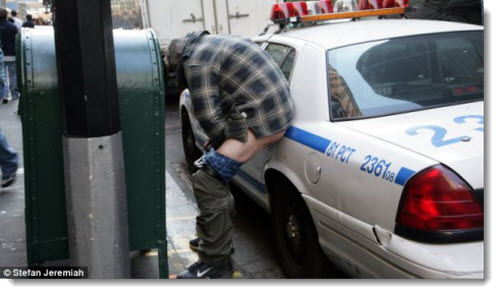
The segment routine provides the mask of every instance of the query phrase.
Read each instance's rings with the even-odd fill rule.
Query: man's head
[[[11,12],[11,16],[13,17],[17,17],[17,11],[16,10],[12,10]]]
[[[0,20],[5,20],[7,19],[8,13],[6,9],[2,8],[0,8]]]
[[[26,18],[28,21],[32,21],[33,20],[33,16],[30,14],[29,13],[26,17]]]
[[[183,38],[175,39],[174,38],[171,42],[166,53],[166,62],[168,69],[168,71],[175,71],[179,64],[180,64],[182,56],[182,52],[185,46],[187,41],[186,37]]]

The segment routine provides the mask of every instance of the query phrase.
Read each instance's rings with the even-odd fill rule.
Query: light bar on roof
[[[389,8],[385,9],[368,10],[348,12],[343,12],[328,14],[305,16],[300,17],[299,20],[300,23],[312,22],[329,20],[340,19],[359,18],[366,17],[370,17],[392,15],[402,15],[412,10],[405,8]]]
[[[321,1],[316,1],[318,2],[321,9],[321,13],[325,14],[328,13],[333,13],[333,5],[331,0],[319,0]]]
[[[308,8],[306,2],[292,2],[293,6],[293,8],[300,16],[303,15],[308,15]]]
[[[310,15],[314,15],[321,14],[321,8],[319,4],[319,1],[307,1],[306,3],[309,14]]]
[[[359,0],[358,5],[358,9],[361,10],[382,9],[391,8],[404,7],[408,7],[409,5],[409,0]]]
[[[384,0],[359,0],[358,5],[358,9],[361,10],[382,9],[383,8],[383,4]]]
[[[302,15],[307,15],[309,10],[305,7],[307,6],[305,2],[288,2],[286,3],[278,3],[273,5],[271,15],[271,19],[283,19],[301,16]],[[302,9],[304,5],[305,9]]]
[[[307,1],[280,3],[274,4],[272,8],[271,20],[282,25],[293,23],[293,24],[340,19],[370,17],[392,15],[403,15],[413,10],[409,5],[409,0],[359,0],[358,4],[353,0],[337,0],[334,7],[342,12],[333,12],[332,0],[321,0],[319,1]],[[357,11],[351,11],[357,9]]]
[[[357,0],[337,0],[334,5],[334,11],[337,12],[341,12],[356,11],[357,9]]]
[[[322,0],[318,1],[311,1],[301,2],[306,4],[308,11],[308,15],[313,15],[329,13],[333,13],[333,6],[331,1],[329,0]],[[299,2],[294,2],[297,3]]]

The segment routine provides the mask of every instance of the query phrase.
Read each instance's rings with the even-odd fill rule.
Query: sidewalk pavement
[[[24,176],[22,146],[22,134],[20,118],[16,113],[17,109],[18,100],[12,100],[7,104],[0,104],[0,126],[11,148],[19,153],[20,163],[17,175],[16,182],[8,188],[2,188],[0,191],[0,267],[5,266],[23,266],[27,265],[26,242],[24,220]]]

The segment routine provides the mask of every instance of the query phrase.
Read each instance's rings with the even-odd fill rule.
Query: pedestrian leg
[[[14,61],[9,61],[4,63],[6,64],[8,70],[9,80],[9,88],[12,99],[13,100],[15,100],[19,98],[19,93],[17,87],[17,79],[16,62]]]
[[[6,73],[6,65],[4,61],[3,60],[3,55],[0,49],[0,98],[2,103],[8,103],[9,93],[8,83]]]
[[[2,172],[2,187],[5,187],[11,184],[15,179],[15,175],[17,171],[18,167],[18,154],[12,150],[9,146],[5,137],[0,129],[0,164]]]

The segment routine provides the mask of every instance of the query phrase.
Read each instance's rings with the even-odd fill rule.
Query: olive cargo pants
[[[198,235],[201,239],[199,245],[199,256],[202,261],[208,264],[215,264],[225,261],[230,258],[232,245],[232,235],[233,227],[231,219],[231,199],[229,185],[222,182],[200,168],[193,176],[193,186],[194,192],[200,212],[196,219],[196,230]]]

